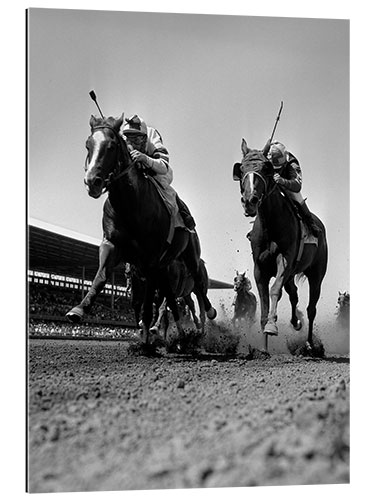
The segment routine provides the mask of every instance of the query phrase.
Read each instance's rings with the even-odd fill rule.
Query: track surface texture
[[[34,340],[29,341],[29,419],[28,424],[29,492],[57,492],[181,488],[190,488],[349,483],[349,357],[306,358],[289,355],[273,355],[268,359],[220,359],[216,357],[200,359],[171,355],[148,357],[132,353],[127,342],[48,340]]]

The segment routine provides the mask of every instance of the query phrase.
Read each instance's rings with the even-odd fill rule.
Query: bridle
[[[235,278],[234,289],[234,291],[238,294],[242,292],[246,293],[248,290],[247,291],[248,279],[243,277],[241,278]]]
[[[274,183],[273,184],[272,186],[269,190],[269,184],[266,179],[264,175],[258,171],[254,170],[248,170],[243,176],[241,180],[241,186],[242,186],[246,178],[251,174],[253,174],[259,177],[262,181],[264,185],[264,189],[262,194],[260,196],[258,202],[258,207],[261,206],[262,202],[270,196],[276,188],[278,184]]]
[[[115,167],[112,172],[109,173],[108,177],[103,180],[104,184],[102,193],[107,192],[110,186],[125,175],[128,168],[135,163],[134,162],[129,155],[130,164],[125,165],[124,158],[126,145],[124,140],[120,136],[118,132],[115,128],[110,125],[99,125],[92,127],[91,132],[91,137],[96,130],[105,129],[110,129],[114,134],[116,141],[117,145],[119,149],[117,153],[117,162]],[[86,157],[85,164],[85,172],[87,172],[89,156],[89,152]],[[123,155],[119,154],[119,151],[123,153]]]

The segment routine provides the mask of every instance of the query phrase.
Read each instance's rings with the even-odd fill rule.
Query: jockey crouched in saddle
[[[125,124],[122,130],[122,134],[126,137],[132,159],[139,164],[140,168],[144,169],[146,173],[155,177],[161,187],[169,205],[176,205],[179,213],[185,226],[189,231],[193,232],[195,227],[195,222],[186,204],[180,198],[171,185],[173,178],[173,172],[169,164],[169,153],[162,141],[161,136],[157,130],[146,125],[145,121],[137,115],[134,115],[130,118],[125,118]]]
[[[308,230],[313,236],[318,237],[321,231],[315,222],[309,209],[301,193],[302,185],[302,172],[298,160],[293,154],[286,150],[286,148],[281,142],[275,142],[271,143],[268,141],[263,149],[263,153],[271,162],[276,172],[274,175],[275,182],[281,187],[283,191],[292,201],[296,202],[299,212],[303,221],[306,225]]]

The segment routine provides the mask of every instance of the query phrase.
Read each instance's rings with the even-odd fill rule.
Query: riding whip
[[[104,119],[104,116],[98,104],[96,99],[96,95],[94,91],[95,90],[91,90],[89,93],[90,96],[95,103],[99,111],[102,118]]]
[[[279,111],[274,125],[272,133],[270,138],[263,149],[263,153],[265,156],[267,155],[270,148],[271,143],[274,136],[277,125],[280,118],[281,113],[283,108],[283,101],[281,101],[281,103]]]
[[[273,130],[271,135],[270,142],[272,142],[277,125],[280,118],[281,113],[283,108],[283,101],[281,101],[281,105],[277,116]]]

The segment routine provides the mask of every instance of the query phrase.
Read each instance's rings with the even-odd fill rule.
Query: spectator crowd
[[[136,329],[118,326],[110,326],[90,324],[79,324],[77,325],[69,323],[61,322],[46,321],[30,319],[28,332],[30,337],[42,336],[43,337],[73,337],[80,338],[84,337],[89,338],[107,338],[124,339],[129,340],[136,337]]]
[[[81,294],[80,290],[66,289],[54,286],[29,283],[28,295],[29,307],[28,333],[30,337],[37,336],[81,337],[94,338],[124,338],[129,339],[135,336],[135,323],[134,314],[128,298],[121,296],[116,298],[113,309],[111,307],[111,297],[104,295],[98,298],[89,315],[82,324],[71,324],[66,320],[65,315],[72,307],[81,301]]]
[[[64,317],[68,310],[81,301],[81,296],[78,290],[65,289],[47,285],[42,285],[29,283],[29,313],[32,318],[33,315],[53,317]],[[124,322],[134,324],[134,315],[130,305],[129,299],[122,297],[117,297],[113,310],[110,305],[110,298],[103,295],[98,298],[90,313],[90,317],[97,320]]]

